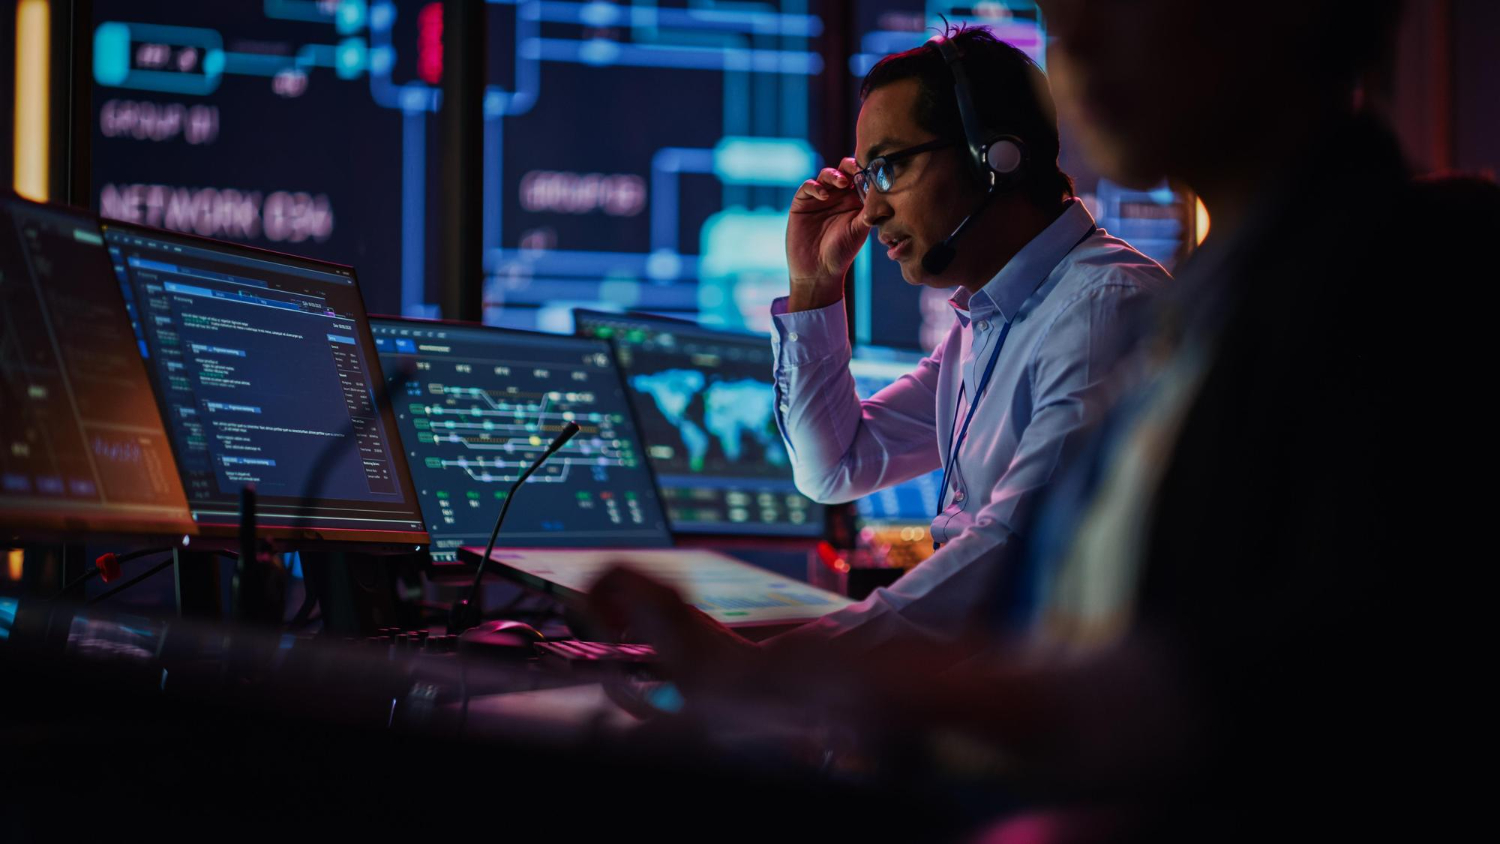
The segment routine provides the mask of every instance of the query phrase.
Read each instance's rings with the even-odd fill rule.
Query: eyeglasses
[[[922,153],[954,145],[957,141],[949,140],[935,140],[874,158],[867,166],[857,171],[853,176],[854,185],[861,200],[865,199],[872,185],[877,192],[886,193],[892,189],[895,179],[894,164]]]

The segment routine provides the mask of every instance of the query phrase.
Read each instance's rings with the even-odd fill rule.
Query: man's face
[[[928,276],[921,267],[921,259],[931,247],[942,242],[974,206],[983,192],[964,164],[961,144],[922,153],[893,164],[894,180],[890,191],[882,194],[872,187],[864,200],[862,219],[878,229],[879,242],[891,258],[899,263],[906,282],[942,288],[957,285],[957,279]],[[856,157],[861,167],[868,165],[872,159],[935,140],[935,136],[918,125],[915,119],[920,83],[914,78],[897,81],[872,91],[863,103],[856,126]]]

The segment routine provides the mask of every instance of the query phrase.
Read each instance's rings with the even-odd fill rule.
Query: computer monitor
[[[759,536],[818,537],[824,530],[824,508],[796,490],[787,451],[774,415],[773,358],[769,337],[704,328],[680,321],[579,310],[574,313],[577,333],[612,342],[673,530],[680,533]]]
[[[178,536],[195,533],[172,451],[139,356],[95,217],[78,211],[3,196],[0,200],[0,531],[7,537],[95,534],[142,534]]]
[[[499,547],[671,547],[672,539],[610,349],[600,341],[465,325],[374,317],[372,329],[383,370],[391,383],[397,422],[432,541],[431,552],[434,562],[455,562],[459,546],[486,544],[508,489],[570,420],[581,430],[519,489],[498,538]]]
[[[239,491],[250,483],[257,488],[259,529],[267,538],[399,545],[427,543],[422,516],[391,412],[355,274],[352,268],[179,234],[110,222],[102,229],[176,454],[192,514],[205,533],[224,534],[237,526]]]
[[[857,500],[857,508],[861,523],[887,525],[928,525],[936,515],[942,479],[939,469],[876,492]],[[924,356],[919,353],[881,347],[862,346],[855,349],[850,368],[858,397],[867,399],[907,374],[913,372]]]

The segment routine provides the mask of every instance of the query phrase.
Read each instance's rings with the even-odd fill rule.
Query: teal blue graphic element
[[[335,68],[338,77],[342,79],[355,79],[366,69],[368,53],[365,42],[363,38],[352,37],[343,40],[338,46],[336,55]]]
[[[873,292],[872,261],[873,244],[877,235],[873,231],[857,254],[854,263],[854,291],[855,303],[867,303],[855,309],[855,343],[868,345],[872,343],[872,332],[871,307]]]
[[[205,75],[218,80],[225,71],[227,54],[221,49],[208,50],[203,59],[203,68]]]
[[[335,13],[335,24],[337,33],[341,35],[351,35],[357,32],[364,26],[367,19],[368,8],[365,0],[343,0],[339,4]]]
[[[131,88],[178,94],[204,96],[217,90],[224,70],[225,62],[221,36],[217,31],[201,28],[118,22],[104,22],[96,28],[94,42],[94,71],[96,80],[100,85]],[[190,71],[168,71],[134,68],[131,63],[133,45],[138,43],[161,44],[174,48],[197,48],[200,52],[198,68]]]
[[[751,185],[796,187],[816,173],[818,168],[818,156],[806,139],[796,138],[731,137],[724,137],[714,148],[714,172],[723,182]]]
[[[745,314],[762,312],[776,296],[785,294],[789,278],[785,256],[786,211],[766,208],[753,210],[735,207],[714,214],[706,220],[700,233],[700,245],[698,301],[701,319],[707,324],[736,327],[745,325]]]
[[[130,72],[130,28],[122,23],[110,22],[100,25],[96,30],[94,44],[94,64],[96,81],[101,85],[119,86],[124,83]]]
[[[325,5],[317,0],[265,0],[263,8],[264,15],[269,18],[318,23],[328,23],[334,16]]]
[[[8,639],[15,621],[19,603],[16,599],[0,598],[0,640]]]
[[[339,59],[339,48],[324,44],[308,44],[299,49],[296,54],[295,63],[296,68],[304,71],[311,67],[320,66],[332,68],[337,68]],[[286,69],[286,62],[284,57],[266,57],[279,59],[281,67],[277,71]],[[232,58],[236,56],[248,56],[248,54],[231,54]]]
[[[225,72],[236,75],[250,75],[272,77],[292,67],[294,63],[285,56],[272,54],[240,53],[224,53],[223,58],[223,65]],[[306,46],[300,52],[295,64],[299,66],[316,64]]]

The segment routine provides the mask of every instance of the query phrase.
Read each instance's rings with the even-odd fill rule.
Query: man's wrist
[[[843,300],[842,279],[832,281],[809,281],[803,282],[793,281],[787,301],[787,312],[795,312],[825,308]]]

